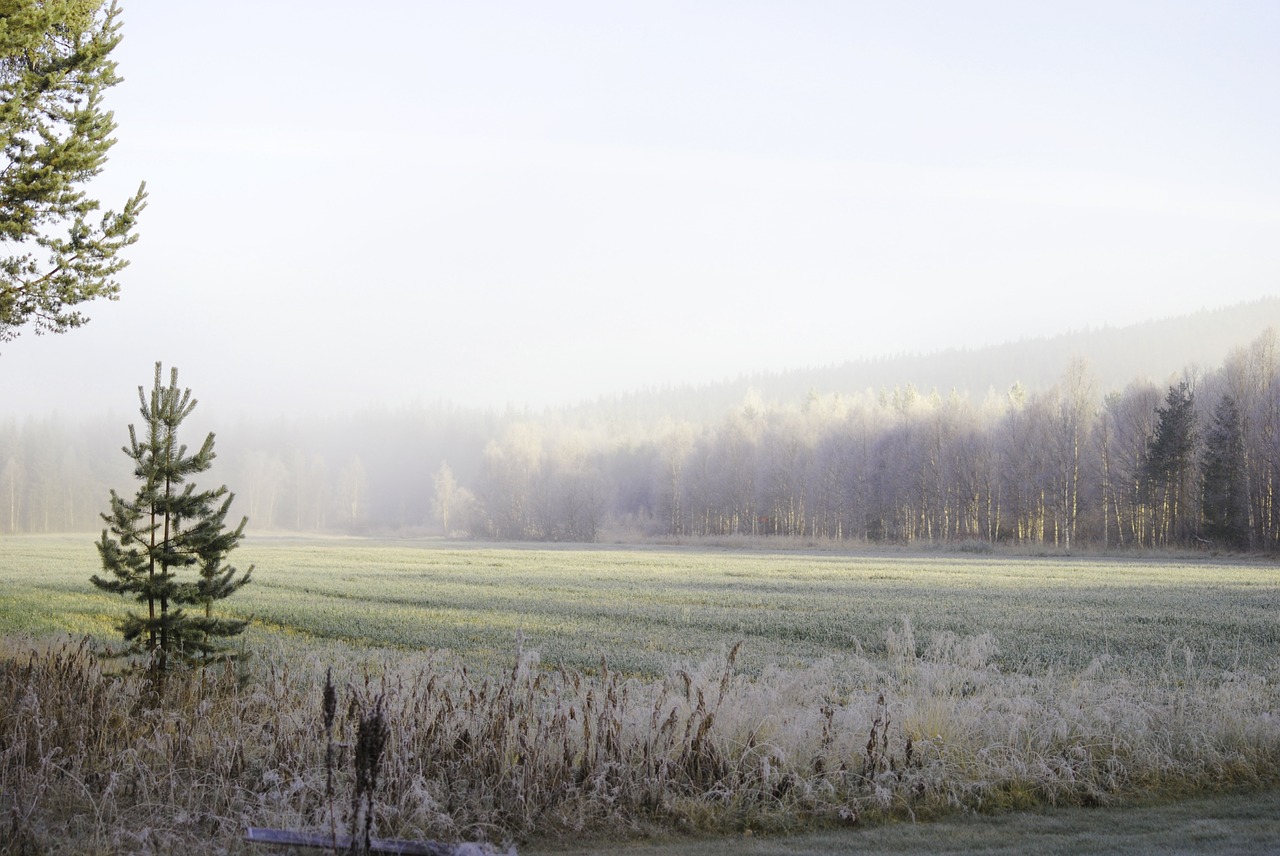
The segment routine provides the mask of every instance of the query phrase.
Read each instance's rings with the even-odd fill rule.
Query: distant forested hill
[[[925,354],[907,353],[825,367],[799,368],[741,377],[709,385],[645,390],[581,405],[578,410],[610,409],[616,418],[666,417],[698,420],[717,417],[743,401],[749,390],[755,390],[766,403],[799,404],[812,392],[820,394],[859,394],[912,385],[923,394],[935,389],[944,396],[953,390],[979,401],[991,390],[1001,395],[1017,383],[1030,391],[1044,390],[1058,381],[1070,360],[1083,358],[1103,391],[1117,391],[1136,379],[1165,384],[1191,367],[1206,370],[1219,366],[1233,349],[1246,345],[1269,327],[1280,327],[1280,299],[1279,295],[1252,302],[1124,327],[1102,326],[1046,338],[1015,339],[1001,345],[972,349],[949,349]]]

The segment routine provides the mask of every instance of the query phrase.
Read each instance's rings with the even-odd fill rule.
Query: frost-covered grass
[[[1106,654],[1150,671],[1164,661],[1168,647],[1190,648],[1197,664],[1219,668],[1267,666],[1280,652],[1280,567],[1273,563],[946,556],[774,553],[687,549],[536,549],[334,540],[251,539],[235,556],[238,564],[257,563],[256,581],[225,604],[256,619],[255,641],[273,634],[360,651],[369,648],[454,651],[474,668],[504,669],[517,630],[549,662],[591,671],[605,655],[612,669],[635,675],[661,675],[675,662],[697,660],[741,640],[740,668],[754,674],[767,666],[802,667],[824,657],[856,652],[872,658],[885,656],[885,632],[906,617],[924,633],[993,634],[1000,648],[993,661],[1006,671],[1080,670]],[[0,634],[71,631],[109,638],[126,603],[93,590],[87,579],[99,569],[91,538],[14,538],[0,540]]]
[[[257,581],[234,599],[262,620],[249,643],[257,653],[243,686],[219,671],[169,681],[159,705],[142,678],[110,676],[81,646],[48,641],[66,631],[109,639],[119,605],[89,589],[94,557],[91,541],[45,538],[0,543],[0,625],[7,641],[0,665],[0,810],[11,838],[40,852],[240,851],[244,825],[324,829],[327,813],[320,687],[333,666],[343,705],[383,697],[390,732],[376,822],[383,836],[552,842],[587,835],[776,833],[1042,806],[1121,805],[1158,798],[1280,786],[1280,578],[1274,565],[1083,560],[810,555],[668,550],[536,550],[333,542],[259,541],[241,551],[258,566]],[[354,712],[339,723],[339,742],[350,742]]]

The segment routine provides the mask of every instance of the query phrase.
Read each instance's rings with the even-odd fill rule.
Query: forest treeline
[[[783,537],[808,541],[1051,545],[1059,548],[1193,545],[1272,551],[1280,549],[1276,491],[1280,476],[1280,354],[1273,328],[1210,369],[1187,368],[1178,378],[1133,380],[1121,389],[1103,390],[1086,361],[1069,360],[1055,385],[1041,389],[1012,388],[980,398],[903,386],[853,394],[811,394],[801,403],[778,403],[753,392],[713,420],[689,420],[656,413],[647,418],[622,417],[605,407],[502,414],[442,407],[371,410],[341,418],[288,419],[217,426],[220,452],[211,475],[237,493],[235,513],[249,516],[251,531],[438,533],[484,539],[594,541],[606,537]],[[69,421],[52,418],[0,422],[0,533],[100,530],[108,491],[130,479],[120,447],[127,430],[119,420]]]

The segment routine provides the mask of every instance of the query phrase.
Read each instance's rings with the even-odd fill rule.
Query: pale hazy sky
[[[119,303],[89,304],[90,324],[77,332],[0,343],[0,413],[130,410],[156,359],[179,366],[200,400],[217,412],[323,410],[417,400],[495,406],[568,402],[648,386],[693,383],[874,356],[990,343],[1189,312],[1280,292],[1280,2],[1251,2],[567,2],[190,2],[123,0],[125,40],[117,55],[125,82],[108,96],[121,127],[100,191],[115,206],[144,178],[151,193]]]

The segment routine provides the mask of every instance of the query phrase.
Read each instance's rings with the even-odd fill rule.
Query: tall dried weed
[[[1277,673],[1210,672],[1175,648],[1154,673],[1101,658],[1078,674],[1006,674],[995,665],[996,643],[988,634],[969,638],[939,633],[922,647],[906,621],[886,633],[887,660],[877,662],[854,654],[799,670],[769,669],[753,677],[735,671],[736,648],[653,681],[622,676],[603,661],[590,673],[541,666],[536,653],[518,648],[510,671],[484,676],[439,656],[407,655],[393,662],[323,664],[264,652],[245,683],[231,666],[174,674],[159,688],[135,674],[109,675],[84,644],[62,644],[0,658],[0,853],[94,853],[249,852],[241,838],[247,825],[331,832],[343,829],[402,838],[503,841],[585,834],[642,835],[652,831],[781,830],[1031,805],[1109,803],[1140,795],[1276,785],[1280,760]],[[352,700],[344,717],[338,713],[334,674]],[[358,794],[346,808],[336,793]]]

